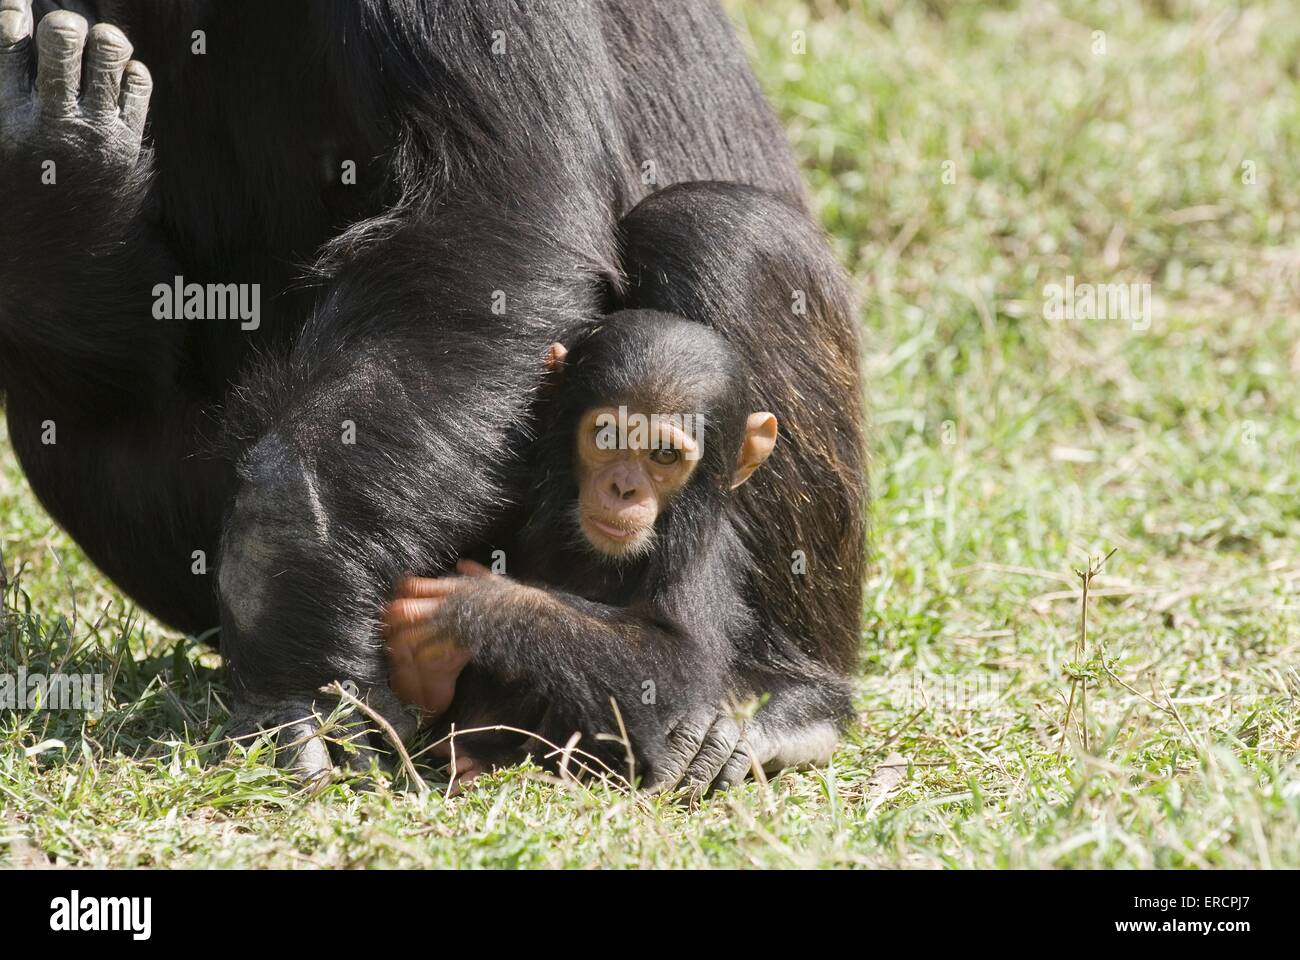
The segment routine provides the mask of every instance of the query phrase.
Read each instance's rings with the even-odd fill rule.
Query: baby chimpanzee
[[[688,704],[673,701],[677,691],[702,689],[721,700],[728,692],[729,652],[743,647],[755,621],[744,594],[750,572],[737,538],[730,491],[744,483],[772,452],[778,436],[775,415],[745,409],[744,372],[727,341],[706,326],[649,310],[624,310],[606,317],[569,352],[553,343],[546,360],[557,383],[542,402],[541,429],[528,464],[534,478],[523,516],[505,550],[506,577],[468,559],[459,563],[460,576],[404,579],[385,619],[392,687],[401,698],[428,710],[446,729],[510,723],[563,745],[575,730],[617,730],[621,718],[636,749],[639,729],[662,731]],[[465,781],[489,768],[519,762],[534,743],[525,736],[497,731],[455,737],[455,775]],[[555,691],[585,688],[562,680],[560,671],[587,669],[604,702],[567,703],[548,689],[520,689],[518,676],[555,676]],[[622,654],[629,644],[661,644],[663,673],[653,677],[629,676]],[[622,750],[583,740],[581,749],[622,763]]]

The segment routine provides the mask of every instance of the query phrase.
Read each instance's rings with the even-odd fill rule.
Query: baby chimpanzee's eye
[[[649,459],[656,464],[667,466],[676,463],[679,458],[679,451],[669,448],[659,448],[651,451],[649,455]]]

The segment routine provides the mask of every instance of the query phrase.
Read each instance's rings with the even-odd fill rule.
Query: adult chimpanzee
[[[349,677],[378,694],[386,688],[378,614],[401,573],[436,574],[476,547],[521,491],[518,463],[544,347],[612,305],[655,307],[695,319],[709,313],[751,366],[754,390],[787,430],[769,468],[740,491],[740,535],[754,563],[745,590],[772,629],[733,657],[751,692],[772,695],[746,732],[761,758],[798,761],[826,756],[843,703],[826,685],[849,668],[858,639],[864,490],[853,327],[841,280],[820,238],[762,195],[730,190],[666,191],[631,209],[658,185],[710,179],[752,184],[798,202],[799,175],[716,0],[682,0],[670,8],[637,0],[290,0],[67,0],[81,15],[24,0],[0,0],[0,375],[12,443],[39,498],[104,572],[160,619],[196,634],[221,621],[221,648],[242,713],[268,724],[308,714],[321,684]],[[712,678],[672,692],[675,710],[659,736],[657,779],[702,757],[722,764]],[[741,250],[749,268],[743,289],[714,287],[715,267]],[[207,308],[158,309],[172,287],[208,289]],[[234,320],[212,306],[233,284],[255,309]],[[309,771],[331,763],[327,747],[310,740],[297,759]],[[709,241],[679,255],[670,246],[680,232]],[[583,672],[565,679],[577,697],[594,682]]]
[[[616,311],[581,339],[571,354],[555,343],[549,362],[560,382],[540,414],[540,435],[528,458],[532,481],[517,534],[496,559],[508,558],[508,576],[493,576],[480,563],[461,561],[462,576],[404,580],[385,620],[393,690],[438,717],[446,730],[506,723],[515,728],[457,736],[455,773],[468,780],[489,767],[518,762],[527,750],[524,728],[551,742],[606,724],[615,701],[631,743],[648,745],[637,758],[658,770],[656,737],[675,713],[672,690],[712,682],[718,702],[730,692],[733,651],[768,628],[744,596],[750,562],[734,526],[733,493],[769,458],[777,439],[777,422],[771,412],[747,410],[742,367],[725,339],[705,326],[649,310]],[[751,764],[734,721],[718,731],[732,750],[721,772],[708,770],[725,784],[740,778]],[[623,762],[606,740],[584,745],[587,753],[605,754],[607,767]],[[621,686],[649,663],[656,672],[631,690]],[[689,787],[707,786],[694,768],[683,777]],[[591,682],[574,691],[570,678],[586,674]],[[459,672],[472,659],[476,664],[462,681]]]

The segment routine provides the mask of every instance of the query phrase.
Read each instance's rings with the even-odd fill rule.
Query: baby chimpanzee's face
[[[599,345],[606,352],[587,355],[584,403],[592,403],[577,416],[573,463],[578,492],[575,518],[586,542],[599,554],[619,561],[645,557],[653,547],[656,521],[702,468],[719,475],[699,478],[712,487],[739,487],[769,457],[776,443],[778,427],[773,413],[749,413],[738,451],[704,460],[706,426],[712,443],[725,434],[706,422],[705,409],[716,410],[721,398],[732,402],[722,408],[736,411],[733,381],[725,371],[726,347],[717,335],[698,325],[663,315],[625,310],[623,327],[613,324]],[[558,380],[562,379],[568,351],[558,342],[549,348],[545,364]]]
[[[587,411],[579,420],[576,437],[575,470],[579,492],[577,514],[580,528],[593,549],[613,558],[631,558],[645,553],[652,542],[655,521],[694,473],[703,452],[703,422],[695,414],[667,415],[604,405]]]

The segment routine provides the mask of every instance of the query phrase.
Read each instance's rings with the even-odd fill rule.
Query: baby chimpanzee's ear
[[[547,372],[541,388],[541,396],[548,399],[556,396],[560,391],[564,377],[565,359],[568,351],[562,343],[554,342],[548,348],[545,355],[544,363]]]
[[[742,443],[731,485],[732,490],[739,487],[767,460],[776,445],[778,433],[778,423],[776,418],[771,412],[756,412],[749,415],[747,420],[745,436]]]
[[[561,372],[568,351],[562,343],[556,342],[550,345],[547,351],[545,363],[548,371],[552,373],[557,373]]]

